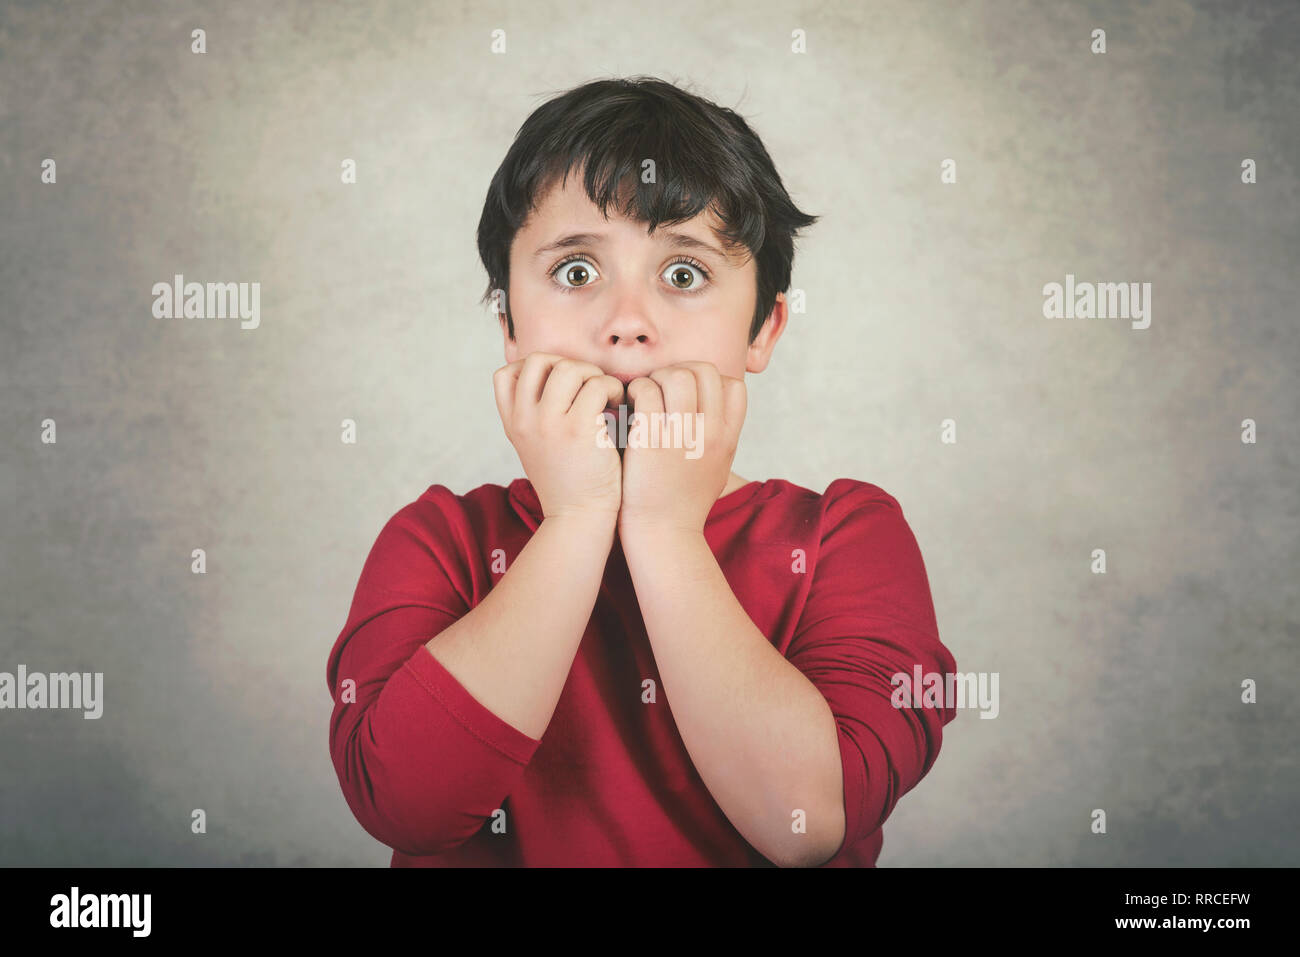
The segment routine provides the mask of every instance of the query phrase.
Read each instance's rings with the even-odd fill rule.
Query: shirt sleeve
[[[843,774],[845,836],[838,850],[823,866],[842,866],[850,849],[881,826],[901,796],[915,786],[933,765],[941,745],[943,726],[955,717],[955,707],[894,706],[895,674],[906,674],[910,688],[916,665],[924,674],[955,672],[955,659],[939,639],[930,590],[920,550],[896,500],[875,486],[839,479],[828,488],[819,549],[808,596],[786,656],[824,694],[836,721]]]
[[[329,735],[331,757],[346,801],[362,827],[379,841],[407,855],[426,856],[445,852],[474,835],[514,788],[540,742],[517,730],[471,696],[425,647],[428,641],[471,609],[455,583],[455,542],[466,534],[456,535],[436,500],[422,499],[397,512],[382,529],[365,561],[346,624],[329,655],[326,680],[334,702]]]

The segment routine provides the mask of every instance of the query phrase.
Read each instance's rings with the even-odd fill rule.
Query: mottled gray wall
[[[886,823],[881,865],[1296,865],[1297,580],[1296,417],[1300,5],[1277,3],[894,3],[444,4],[295,4],[9,3],[0,8],[0,173],[3,463],[3,669],[104,672],[104,713],[0,711],[0,864],[388,864],[389,853],[350,817],[328,759],[325,666],[367,550],[388,516],[436,482],[460,491],[523,474],[500,426],[489,375],[504,361],[473,239],[485,188],[519,123],[550,94],[604,75],[658,74],[741,111],[764,138],[798,205],[825,218],[801,242],[793,283],[808,294],[764,374],[749,377],[749,410],[735,471],[822,489],[841,475],[875,483],[898,497],[927,559],[940,628],[961,670],[1000,674],[998,719],[959,711],[935,768]],[[261,282],[261,325],[153,319],[151,286],[178,273],[195,280]],[[1151,282],[1151,324],[1043,317],[1043,286],[1070,273],[1082,281]],[[190,834],[190,809],[207,810],[208,834]],[[341,419],[359,422],[359,444],[340,442]],[[191,549],[207,549],[207,574],[190,573]],[[1108,834],[1090,833],[1091,809],[1106,809]],[[358,183],[340,184],[340,162],[357,160]],[[207,30],[207,54],[190,53],[192,28]],[[1240,702],[1244,678],[1258,681],[1258,704]],[[507,53],[489,52],[492,30],[506,30]],[[1090,52],[1093,29],[1106,29],[1107,53]],[[57,160],[57,183],[41,183],[43,159]],[[793,29],[807,31],[807,53],[790,52]],[[57,444],[41,443],[44,419],[57,421]],[[1256,161],[1258,183],[1241,182],[1244,158]],[[1244,418],[1257,422],[1257,443],[1242,444]],[[1089,570],[1096,548],[1106,549],[1106,574]],[[957,443],[941,442],[943,420],[955,420]],[[956,161],[957,182],[941,182],[943,160]]]

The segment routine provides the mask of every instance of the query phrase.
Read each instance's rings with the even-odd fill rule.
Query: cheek
[[[522,355],[537,351],[553,351],[547,341],[552,336],[548,316],[551,312],[545,302],[544,290],[538,289],[535,281],[512,279],[511,284],[510,312],[513,319],[516,339]]]
[[[571,356],[574,352],[572,337],[566,333],[562,317],[542,307],[542,309],[530,312],[527,320],[518,336],[520,344],[529,352],[544,352],[558,355]]]
[[[698,343],[699,357],[712,363],[722,375],[734,378],[743,378],[747,360],[747,325],[745,331],[738,336],[730,330],[711,336],[705,341]]]

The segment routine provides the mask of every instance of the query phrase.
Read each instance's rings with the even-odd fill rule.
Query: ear
[[[788,318],[788,306],[784,293],[778,292],[774,305],[754,341],[748,348],[746,366],[746,372],[757,373],[764,371],[777,341],[784,331]]]
[[[512,340],[509,336],[509,329],[506,315],[503,307],[498,313],[499,324],[503,340],[505,360],[507,364],[515,361],[519,356],[519,350],[517,340]]]

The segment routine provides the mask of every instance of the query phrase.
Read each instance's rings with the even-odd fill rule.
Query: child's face
[[[745,250],[728,256],[708,225],[720,225],[707,211],[684,223],[658,226],[652,238],[645,225],[622,217],[611,203],[607,221],[582,188],[580,169],[545,194],[511,245],[509,295],[516,341],[504,340],[507,363],[539,351],[591,362],[607,373],[627,380],[684,361],[710,361],[722,375],[743,379],[745,372],[762,372],[786,322],[785,300],[782,294],[754,344],[747,341],[756,301],[756,265]],[[594,237],[562,248],[545,248],[577,233]],[[670,234],[688,237],[714,248],[691,247]],[[504,337],[506,326],[504,314],[500,318]]]

